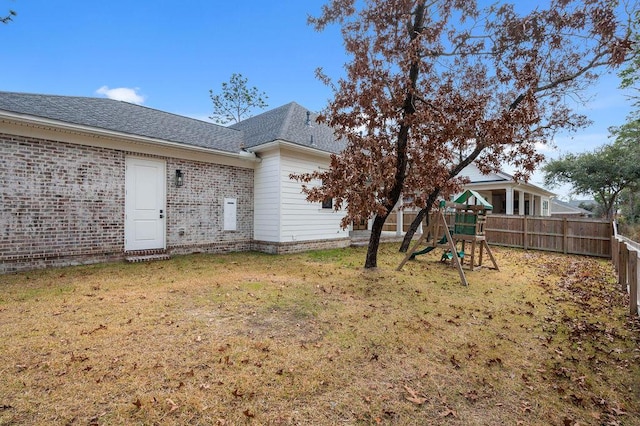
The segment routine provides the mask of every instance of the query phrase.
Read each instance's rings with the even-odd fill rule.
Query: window
[[[326,197],[322,202],[322,209],[332,209],[333,207],[333,199],[330,197]]]
[[[549,201],[543,201],[542,206],[542,215],[545,216],[549,216]]]

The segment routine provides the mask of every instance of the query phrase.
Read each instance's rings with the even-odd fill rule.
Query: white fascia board
[[[329,159],[333,153],[332,153],[314,148],[297,144],[281,140],[276,140],[252,147],[247,149],[246,151],[258,153],[275,149],[282,148],[306,154],[320,156]]]
[[[503,189],[509,187],[513,188],[515,190],[521,190],[538,195],[548,197],[555,197],[556,194],[538,186],[523,182],[516,183],[515,181],[512,180],[508,181],[479,182],[468,183],[462,186],[467,189],[484,190],[492,190]]]

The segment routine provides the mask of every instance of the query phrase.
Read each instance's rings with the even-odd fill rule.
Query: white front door
[[[138,250],[165,249],[165,221],[166,213],[165,198],[166,166],[164,161],[127,157],[125,161],[125,251]]]

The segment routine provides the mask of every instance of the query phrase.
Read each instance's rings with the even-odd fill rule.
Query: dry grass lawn
[[[243,424],[292,425],[380,424],[417,425],[640,425],[640,327],[637,319],[627,315],[626,295],[617,289],[610,264],[604,260],[495,248],[501,272],[486,269],[467,273],[470,287],[461,287],[456,270],[439,262],[439,250],[408,263],[401,273],[393,270],[402,258],[394,244],[382,246],[378,272],[363,271],[364,249],[329,250],[281,257],[252,253],[186,256],[159,263],[93,265],[0,276],[0,424],[109,425],[239,425]]]

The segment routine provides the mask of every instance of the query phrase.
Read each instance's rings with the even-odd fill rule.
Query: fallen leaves
[[[461,367],[460,363],[458,361],[455,357],[455,355],[451,355],[450,359],[450,363],[454,366],[455,369],[460,369]]]
[[[96,333],[97,331],[104,330],[107,328],[105,325],[101,324],[99,326],[91,330],[87,331],[82,331],[81,330],[80,335],[90,335]]]
[[[169,406],[169,413],[176,411],[179,407],[172,399],[168,398],[167,397],[166,401]]]
[[[404,387],[405,391],[410,395],[405,395],[405,399],[417,405],[421,405],[427,401],[427,397],[418,396],[417,392],[405,385]]]
[[[502,359],[498,357],[494,358],[492,358],[488,360],[487,360],[486,364],[488,367],[495,366],[502,366],[503,364]]]
[[[172,283],[177,292],[150,291],[143,305],[135,305],[139,292],[130,280],[122,292],[109,283],[109,315],[93,316],[86,306],[77,305],[74,294],[63,294],[41,319],[36,308],[16,302],[23,318],[35,317],[17,332],[6,349],[22,348],[23,356],[9,357],[2,374],[27,395],[43,396],[68,390],[87,408],[75,423],[106,424],[118,416],[129,424],[336,424],[347,418],[362,424],[549,424],[586,425],[636,424],[639,403],[630,397],[638,370],[640,325],[626,316],[618,317],[615,306],[602,307],[597,296],[578,298],[578,305],[565,292],[573,290],[556,285],[559,279],[591,281],[595,292],[601,291],[593,278],[563,269],[572,257],[560,256],[541,286],[530,284],[540,277],[529,273],[526,284],[517,284],[520,272],[505,286],[483,283],[482,271],[474,272],[479,281],[466,289],[430,276],[425,283],[425,271],[419,270],[417,283],[404,283],[402,292],[388,280],[362,283],[355,268],[352,276],[339,282],[329,277],[322,283],[293,277],[284,289],[241,285],[237,291],[223,279],[227,262],[212,256],[221,269],[206,275],[200,267],[208,263],[203,256],[193,265],[185,257],[179,274],[197,271],[197,286]],[[19,417],[29,423],[23,401],[7,393],[0,401],[0,425]],[[512,266],[516,269],[525,253],[509,252]],[[262,269],[262,257],[252,258],[251,268]],[[142,274],[162,289],[163,276],[148,277]],[[268,257],[268,265],[283,268],[276,258]],[[3,319],[15,308],[4,303]],[[592,291],[580,283],[579,294]],[[57,414],[38,406],[50,418]],[[289,258],[286,263],[297,263],[298,256]]]
[[[453,410],[448,408],[446,409],[438,414],[438,415],[440,418],[453,417],[457,417],[457,413]]]

